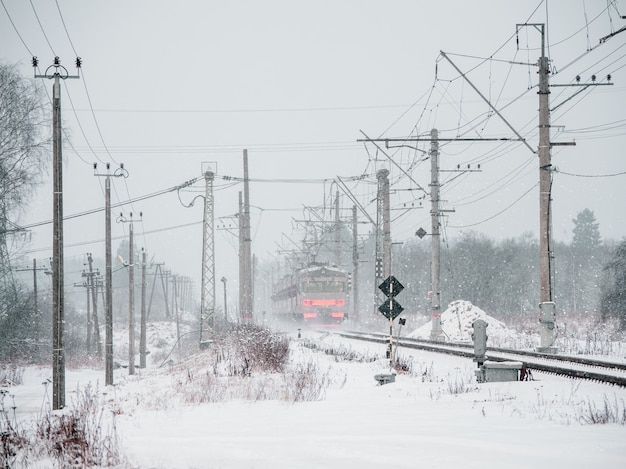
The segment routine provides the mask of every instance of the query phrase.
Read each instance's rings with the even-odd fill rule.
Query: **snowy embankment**
[[[283,371],[253,371],[244,353],[226,343],[214,344],[214,351],[196,351],[186,356],[173,350],[172,335],[166,340],[154,341],[148,367],[129,377],[127,369],[115,369],[115,386],[103,387],[104,371],[67,369],[68,405],[72,407],[88,384],[96,389],[103,416],[101,429],[115,441],[124,462],[120,467],[147,468],[375,468],[384,466],[406,468],[482,467],[493,468],[564,467],[570,469],[596,467],[622,468],[626,454],[626,390],[596,383],[568,379],[537,373],[534,381],[477,384],[474,378],[475,364],[469,360],[418,351],[399,350],[399,358],[408,371],[398,374],[395,382],[380,387],[373,376],[389,369],[384,347],[304,330],[300,339],[296,333],[286,333],[270,339],[272,345],[288,339],[289,355]],[[16,418],[24,424],[49,406],[48,368],[27,368],[22,385],[9,387],[16,410]],[[463,333],[463,325],[471,320],[469,311],[459,308],[456,327]],[[55,467],[51,461],[30,461],[29,467]],[[244,336],[237,336],[238,347],[248,343]],[[590,424],[608,416],[608,424]]]

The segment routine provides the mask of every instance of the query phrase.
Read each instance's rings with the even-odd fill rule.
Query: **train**
[[[349,317],[350,273],[334,266],[314,264],[304,268],[298,269],[291,274],[284,277],[273,286],[272,302],[273,314],[279,318],[308,324],[316,326],[339,326]]]

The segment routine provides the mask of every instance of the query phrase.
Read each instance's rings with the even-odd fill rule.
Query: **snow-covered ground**
[[[71,406],[88,383],[96,390],[106,414],[102,424],[117,437],[118,447],[128,461],[121,467],[154,468],[352,468],[407,467],[449,468],[466,467],[495,468],[624,468],[626,463],[626,389],[585,381],[575,381],[535,372],[535,381],[475,384],[473,361],[418,351],[399,350],[400,359],[412,365],[412,374],[398,374],[395,382],[380,386],[373,375],[388,370],[384,346],[351,341],[305,329],[299,339],[296,332],[289,332],[292,366],[304,367],[321,385],[318,399],[298,403],[277,391],[282,381],[280,374],[229,378],[233,395],[212,390],[210,364],[203,351],[183,359],[171,354],[176,364],[159,367],[167,353],[165,346],[147,369],[138,369],[134,377],[124,368],[115,370],[115,386],[103,387],[104,370],[67,369],[67,403]],[[23,423],[49,408],[50,387],[44,384],[51,376],[51,369],[28,367],[22,385],[8,388],[15,406],[15,418]],[[592,413],[602,414],[603,408],[615,414],[620,423],[590,424],[587,420]],[[323,352],[319,349],[353,351],[351,355],[364,358],[349,361]],[[52,467],[50,461],[32,462],[29,467]],[[459,311],[457,324],[470,320]],[[497,330],[491,321],[488,332]]]

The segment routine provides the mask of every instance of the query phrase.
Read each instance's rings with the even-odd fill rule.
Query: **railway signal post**
[[[393,368],[393,321],[404,309],[394,298],[405,288],[393,275],[389,275],[378,287],[387,298],[379,307],[378,309],[385,317],[389,319],[389,331],[390,329],[389,342],[387,356],[390,360],[390,367]]]

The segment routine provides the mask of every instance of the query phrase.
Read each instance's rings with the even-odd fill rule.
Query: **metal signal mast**
[[[215,173],[215,163],[212,166],[204,171],[205,183],[205,189],[203,221],[202,275],[201,288],[200,347],[206,347],[209,342],[209,335],[210,331],[215,325],[215,268],[214,245],[214,209],[213,184]]]

